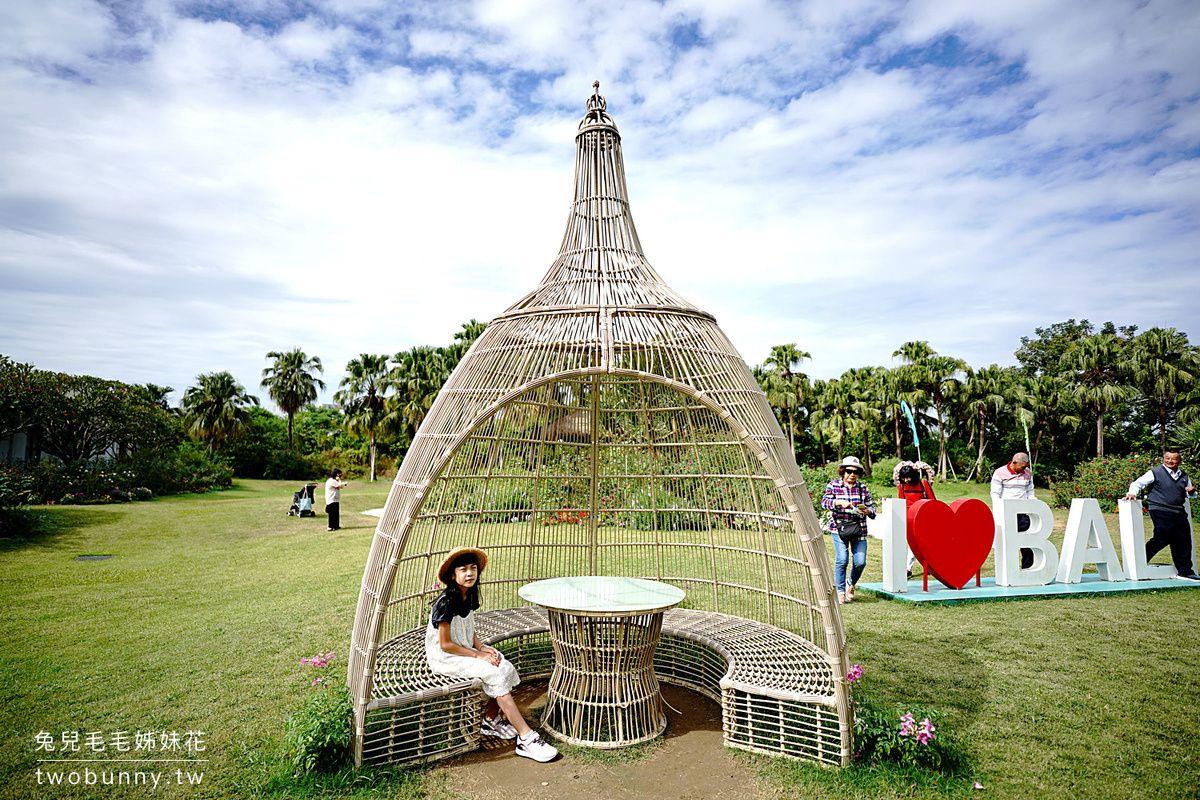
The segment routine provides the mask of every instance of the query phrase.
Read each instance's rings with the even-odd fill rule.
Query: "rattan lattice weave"
[[[663,615],[661,638],[654,652],[655,679],[698,691],[722,706],[725,743],[730,746],[777,756],[841,764],[841,729],[826,658],[808,641],[767,624],[717,613],[674,608]],[[368,705],[363,757],[366,762],[414,762],[444,758],[478,747],[478,727],[483,708],[478,684],[431,674],[424,661],[423,627],[399,636],[381,649],[377,663],[382,680],[375,685],[376,696]],[[481,640],[502,650],[525,680],[550,676],[554,663],[546,611],[527,607],[477,613],[477,628]]]
[[[618,748],[650,740],[662,733],[667,725],[653,668],[654,654],[661,633],[662,612],[622,616],[577,615],[551,609],[548,613],[552,641],[555,651],[555,666],[548,689],[548,701],[542,720],[543,727],[568,743],[604,749]]]
[[[614,575],[655,579],[683,587],[693,608],[767,623],[810,643],[819,660],[811,683],[826,690],[822,704],[836,716],[840,744],[835,762],[849,759],[852,717],[847,697],[845,639],[821,532],[787,441],[750,370],[710,316],[667,287],[643,255],[629,209],[619,134],[597,90],[576,136],[575,192],[558,257],[537,288],[490,323],[451,376],[425,419],[395,479],[367,558],[351,640],[348,683],[355,700],[355,759],[362,759],[367,726],[384,724],[367,713],[386,683],[384,648],[408,631],[423,626],[436,591],[436,568],[449,549],[467,544],[488,550],[491,560],[482,581],[485,608],[521,607],[516,589],[538,579],[577,575]],[[828,720],[820,716],[795,723],[825,733]],[[750,708],[741,724],[755,727],[762,714]],[[442,708],[451,729],[461,710]]]

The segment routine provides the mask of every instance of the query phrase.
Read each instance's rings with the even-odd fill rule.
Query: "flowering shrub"
[[[1051,479],[1050,485],[1055,507],[1068,508],[1073,498],[1094,498],[1098,500],[1103,512],[1116,512],[1117,500],[1124,497],[1131,483],[1160,461],[1162,457],[1153,455],[1099,457],[1076,466],[1074,477],[1056,477]]]
[[[824,467],[813,467],[803,466],[799,468],[809,493],[814,510],[819,519],[825,512],[819,505],[827,484],[836,477],[836,467],[828,465]]]
[[[311,658],[301,660],[301,665],[307,665],[322,669],[328,670],[332,662],[336,657],[336,652],[332,652],[325,653],[319,653],[315,656]],[[328,674],[323,674],[313,678],[311,685],[316,686],[323,684],[328,680]]]
[[[37,524],[36,516],[29,513],[21,507],[29,501],[32,491],[32,483],[28,476],[8,464],[0,463],[0,537],[14,536],[31,531]]]
[[[328,671],[336,655],[333,651],[302,660],[300,665],[313,667],[323,672],[312,679],[311,686],[318,688],[289,719],[285,736],[285,741],[291,761],[299,771],[305,773],[334,771],[345,764],[350,754],[353,706],[350,694],[345,686],[329,681]]]
[[[918,743],[922,745],[927,745],[933,740],[935,729],[929,717],[924,717],[918,730],[913,714],[909,712],[901,716],[901,725],[899,735],[902,737],[913,736]]]
[[[13,465],[5,463],[0,463],[0,510],[15,508],[28,502],[33,490],[32,481],[28,475],[23,473]]]
[[[935,722],[940,716],[940,712],[934,709],[914,705],[881,703],[858,688],[854,704],[855,712],[855,760],[868,763],[889,762],[905,767],[916,767],[951,774],[960,774],[968,768],[966,756],[951,737],[939,732]],[[847,674],[847,681],[854,684],[862,680],[863,669],[856,664]]]
[[[292,763],[298,770],[305,773],[334,771],[344,765],[349,757],[352,733],[352,702],[349,691],[342,685],[325,686],[309,697],[289,720],[285,736],[285,745]]]
[[[66,464],[53,459],[9,465],[6,469],[25,476],[30,482],[30,503],[87,504],[146,500],[158,495],[207,491],[218,488],[228,488],[232,483],[232,471],[228,466],[212,457],[204,448],[191,444],[184,444],[176,447],[141,451],[129,457],[117,460],[77,461]]]
[[[953,774],[960,772],[966,767],[965,755],[944,735],[938,733],[934,721],[940,716],[937,710],[916,706],[901,706],[885,707],[865,698],[855,702],[855,725],[856,759],[869,762],[891,762],[906,767],[916,767]]]
[[[555,512],[551,512],[550,515],[542,520],[543,525],[555,525],[560,523],[571,524],[578,524],[584,521],[587,515],[587,511],[581,510],[574,510],[564,507],[561,511]]]

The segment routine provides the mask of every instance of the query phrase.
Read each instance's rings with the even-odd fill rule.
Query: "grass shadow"
[[[890,764],[852,764],[846,768],[835,769],[809,763],[767,758],[739,752],[738,757],[748,760],[757,773],[776,787],[776,797],[786,800],[793,798],[836,797],[840,800],[863,800],[880,798],[933,797],[964,797],[973,795],[974,778],[952,777],[928,770],[902,767]]]
[[[35,506],[5,513],[4,525],[0,525],[0,553],[17,551],[33,547],[49,545],[60,546],[70,543],[72,537],[79,537],[80,531],[118,524],[127,516],[125,512],[102,511],[98,509],[84,506],[65,508],[57,508],[52,511],[40,506]]]
[[[427,796],[424,784],[431,767],[427,765],[411,767],[366,766],[356,769],[350,764],[334,772],[301,775],[286,767],[268,778],[261,786],[249,787],[251,796],[267,798],[276,797],[376,797],[385,796],[394,800],[417,800]]]
[[[872,665],[863,688],[880,701],[923,705],[941,709],[955,730],[968,730],[986,705],[991,687],[990,671],[974,653],[980,648],[987,648],[990,638],[972,634],[908,637],[863,628],[852,633],[855,650],[870,652]],[[929,664],[938,664],[937,670],[929,670]]]

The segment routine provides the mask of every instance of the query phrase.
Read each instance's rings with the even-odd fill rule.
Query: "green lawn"
[[[0,541],[3,649],[0,653],[0,797],[146,796],[146,789],[38,787],[36,734],[78,731],[85,759],[87,733],[97,730],[110,745],[114,732],[203,732],[204,752],[169,754],[206,762],[169,768],[205,774],[200,786],[170,786],[170,796],[316,796],[343,791],[335,785],[293,781],[283,761],[282,731],[288,715],[307,694],[313,671],[298,661],[319,651],[338,651],[335,677],[340,681],[359,585],[375,520],[358,512],[383,505],[387,485],[356,483],[343,492],[343,530],[329,534],[322,517],[301,520],[284,516],[295,486],[290,482],[246,481],[227,492],[159,499],[141,504],[47,508],[52,532],[28,541]],[[989,797],[1197,798],[1200,751],[1200,659],[1196,651],[1200,590],[928,607],[864,598],[844,608],[852,661],[863,665],[876,695],[941,707],[972,756],[975,774]],[[910,781],[869,769],[828,770],[753,758],[786,797],[907,797]],[[356,788],[393,796],[417,796],[433,770],[395,776],[368,775]],[[865,580],[880,580],[879,543],[872,540]],[[939,794],[971,794],[971,781],[954,781],[927,790]],[[82,554],[114,554],[106,561],[75,561]],[[979,497],[980,487],[956,487]],[[939,490],[948,501],[961,494]]]

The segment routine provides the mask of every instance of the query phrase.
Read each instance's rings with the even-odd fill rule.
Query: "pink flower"
[[[300,664],[318,667],[328,667],[330,663],[336,656],[335,652],[319,653],[310,659],[302,659]]]
[[[910,711],[901,717],[901,725],[900,736],[907,736],[915,733],[915,721]]]
[[[863,670],[861,666],[855,663],[849,670],[846,677],[847,682],[853,683],[859,680],[863,674]]]
[[[933,740],[935,728],[928,717],[922,721],[922,727],[916,734],[917,741],[921,744],[927,744]]]
[[[980,782],[976,781],[973,786],[973,788],[977,790],[981,790],[985,788],[984,787]]]

